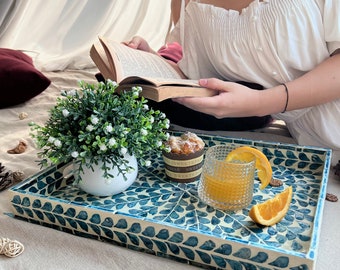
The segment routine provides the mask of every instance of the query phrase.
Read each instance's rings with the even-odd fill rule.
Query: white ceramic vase
[[[125,173],[126,180],[122,174],[118,174],[118,170],[116,166],[108,172],[114,176],[114,178],[107,178],[109,179],[103,177],[103,171],[101,168],[102,164],[95,165],[93,166],[94,170],[90,168],[83,166],[83,172],[80,172],[80,179],[78,184],[79,188],[88,193],[93,195],[100,196],[111,196],[120,193],[124,191],[133,184],[136,179],[138,172],[138,166],[136,158],[127,154],[126,153],[125,159],[128,160],[128,166],[133,168],[129,172]]]

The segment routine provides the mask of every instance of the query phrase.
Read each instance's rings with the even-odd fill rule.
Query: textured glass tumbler
[[[228,154],[234,147],[227,145],[217,145],[211,147],[207,150],[198,189],[198,194],[201,200],[212,207],[224,210],[229,210],[233,211],[242,209],[246,207],[251,203],[253,196],[254,177],[255,169],[255,159],[249,162],[238,161],[226,162],[225,160]]]

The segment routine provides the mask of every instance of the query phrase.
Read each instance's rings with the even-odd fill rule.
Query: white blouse
[[[180,20],[173,31],[171,39],[180,43],[183,47],[183,59],[177,64],[189,78],[195,79],[213,77],[233,81],[245,81],[258,83],[267,88],[293,80],[312,69],[340,47],[340,0],[255,0],[240,13],[234,10],[228,10],[211,5],[192,1],[186,6],[185,11],[183,4]],[[285,121],[293,137],[301,144],[332,148],[336,153],[335,159],[340,158],[340,99],[329,103],[311,108],[302,109],[274,115],[274,117]]]

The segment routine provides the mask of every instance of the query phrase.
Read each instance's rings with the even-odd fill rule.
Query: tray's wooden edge
[[[25,214],[16,213],[13,217],[25,220],[29,222],[35,223],[58,230],[67,232],[76,235],[108,242],[113,242],[117,244],[143,252],[152,253],[158,256],[164,257],[176,260],[181,260],[202,267],[219,267],[219,265],[205,261],[204,257],[197,255],[194,260],[184,256],[183,252],[180,254],[172,253],[171,247],[168,254],[161,250],[158,245],[156,250],[148,248],[148,246],[141,246],[134,244],[132,238],[137,237],[149,238],[150,242],[154,240],[150,237],[146,237],[141,232],[148,227],[152,227],[159,233],[165,230],[169,231],[169,234],[175,234],[183,229],[166,223],[155,223],[147,219],[140,219],[142,229],[137,232],[113,228],[109,229],[113,232],[112,237],[86,233],[80,229],[76,229],[67,224],[63,225],[48,221],[42,222]],[[241,251],[241,250],[249,248],[249,243],[238,239],[223,239],[210,235],[205,235],[195,231],[186,230],[186,238],[201,236],[199,240],[200,244],[192,248],[198,254],[204,255],[204,251],[209,253],[209,250],[199,249],[200,246],[211,241],[218,247],[230,244],[233,245],[233,249]],[[269,263],[279,263],[278,258],[284,258],[284,254],[294,256],[294,262],[295,268],[308,266],[308,269],[313,269],[315,262],[312,258],[309,258],[298,252],[289,251],[282,249],[267,247],[265,250],[269,255],[267,267],[272,267]],[[248,265],[253,264],[259,264],[251,258],[242,258],[235,252],[227,255],[210,251],[215,258],[225,259],[231,262],[236,261]],[[107,211],[103,211],[103,215],[112,220],[114,224],[123,219],[127,221],[128,226],[133,226],[136,222],[136,218],[127,214],[123,214],[118,212],[114,213]],[[173,242],[168,239],[154,239],[163,243],[168,246],[172,246],[181,249],[191,248],[183,244],[183,242],[179,243]],[[265,249],[263,245],[254,243],[252,246],[254,253],[259,254]],[[123,242],[115,235],[121,233],[126,235],[130,234],[131,238],[127,244]],[[79,211],[83,209],[80,205],[72,204],[72,207]],[[41,198],[43,202],[49,202],[49,197]],[[24,196],[35,197],[32,195],[20,193],[19,196]],[[53,202],[58,205],[58,200]],[[93,208],[91,211],[95,211]]]

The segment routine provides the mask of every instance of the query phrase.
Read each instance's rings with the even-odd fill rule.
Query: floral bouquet
[[[43,126],[36,123],[30,123],[32,137],[36,142],[41,151],[38,152],[39,164],[43,166],[73,160],[79,165],[79,170],[83,171],[83,166],[93,169],[92,165],[102,162],[103,177],[107,178],[112,177],[107,171],[117,165],[120,174],[129,170],[124,155],[127,153],[136,157],[142,165],[149,166],[152,162],[144,157],[150,157],[150,151],[160,155],[162,150],[166,150],[165,142],[168,138],[169,121],[161,111],[149,108],[147,100],[139,95],[143,88],[137,86],[117,94],[115,90],[118,84],[110,80],[94,85],[83,82],[79,82],[80,90],[62,91],[62,97],[57,98],[56,106],[51,109],[49,118]]]

